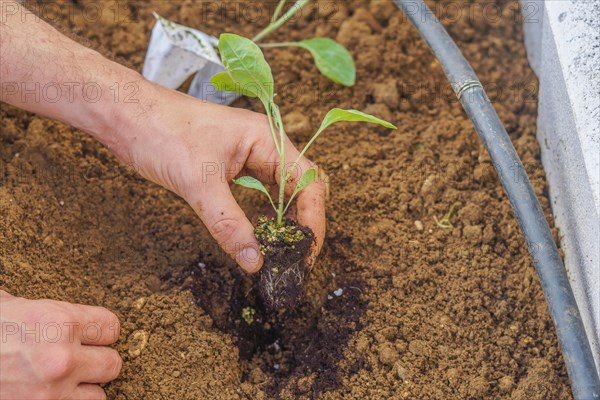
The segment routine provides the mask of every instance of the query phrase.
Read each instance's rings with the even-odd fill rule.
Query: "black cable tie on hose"
[[[469,89],[477,87],[478,87],[482,89],[484,88],[479,80],[468,80],[460,84],[461,83],[453,84],[452,85],[453,89],[459,101],[460,101],[464,93]]]

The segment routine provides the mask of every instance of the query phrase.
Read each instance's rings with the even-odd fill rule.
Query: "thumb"
[[[202,191],[202,198],[189,203],[199,216],[213,237],[224,251],[234,259],[242,269],[249,273],[255,273],[262,267],[263,259],[258,242],[254,235],[254,228],[234,198],[227,183],[219,183],[212,185],[207,185],[206,190]]]

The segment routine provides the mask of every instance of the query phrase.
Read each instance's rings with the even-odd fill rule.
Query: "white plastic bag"
[[[215,48],[218,44],[218,39],[200,31],[168,20],[154,13],[157,22],[153,28],[144,64],[142,73],[145,78],[168,88],[175,89],[181,86],[185,80],[193,74],[196,74],[189,89],[188,94],[200,99],[221,104],[229,104],[239,96],[233,93],[217,91],[210,82],[210,78],[217,73],[225,70]]]
[[[197,72],[188,90],[188,94],[199,99],[219,104],[229,105],[235,100],[240,97],[238,94],[231,92],[217,90],[210,81],[211,77],[220,72],[226,71],[221,64],[208,63],[204,68]]]

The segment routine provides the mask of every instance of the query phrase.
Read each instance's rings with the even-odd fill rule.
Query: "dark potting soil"
[[[122,168],[108,151],[78,130],[1,104],[0,138],[0,287],[16,295],[102,305],[114,311],[122,321],[122,336],[116,347],[125,361],[120,378],[106,386],[109,399],[509,399],[571,399],[567,376],[545,300],[519,227],[486,152],[452,92],[442,70],[405,16],[389,1],[352,0],[345,2],[314,2],[268,41],[293,41],[317,36],[334,37],[349,49],[357,64],[357,84],[351,88],[339,87],[318,75],[310,55],[299,48],[271,49],[264,52],[273,69],[281,110],[291,140],[302,147],[330,107],[357,108],[395,123],[397,131],[357,124],[339,124],[322,135],[307,155],[329,175],[328,228],[324,249],[306,279],[306,294],[288,314],[266,313],[257,302],[251,326],[241,316],[250,299],[257,296],[252,277],[245,276],[214,242],[191,209],[178,197]],[[518,0],[479,3],[429,2],[480,77],[527,170],[551,225],[552,221],[536,138],[537,81],[526,60]],[[45,2],[28,2],[57,27],[80,35],[89,43],[141,70],[153,19],[151,11],[216,35],[225,31],[251,36],[268,22],[268,12],[257,14],[264,2],[133,1],[99,2],[83,0],[44,7]],[[263,204],[259,195],[235,186],[234,193],[250,216]],[[453,229],[438,228],[433,217],[441,218],[455,202],[460,202],[451,219]],[[262,112],[259,102],[244,98],[234,105]]]
[[[276,219],[263,216],[258,218],[255,234],[261,246],[261,251],[264,256],[264,264],[258,274],[258,290],[262,301],[267,308],[273,311],[283,308],[288,309],[293,309],[304,291],[304,283],[308,270],[306,260],[309,251],[314,241],[314,233],[308,228],[300,225],[293,220],[285,218],[281,226],[276,225]]]

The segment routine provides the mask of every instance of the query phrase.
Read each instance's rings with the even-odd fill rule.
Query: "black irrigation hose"
[[[580,314],[562,261],[548,225],[534,191],[508,135],[476,75],[456,45],[432,12],[422,0],[394,0],[397,6],[402,9],[427,43],[441,64],[457,96],[485,146],[496,169],[513,208],[525,237],[553,319],[571,383],[573,395],[577,399],[587,400],[600,398],[600,381]]]

